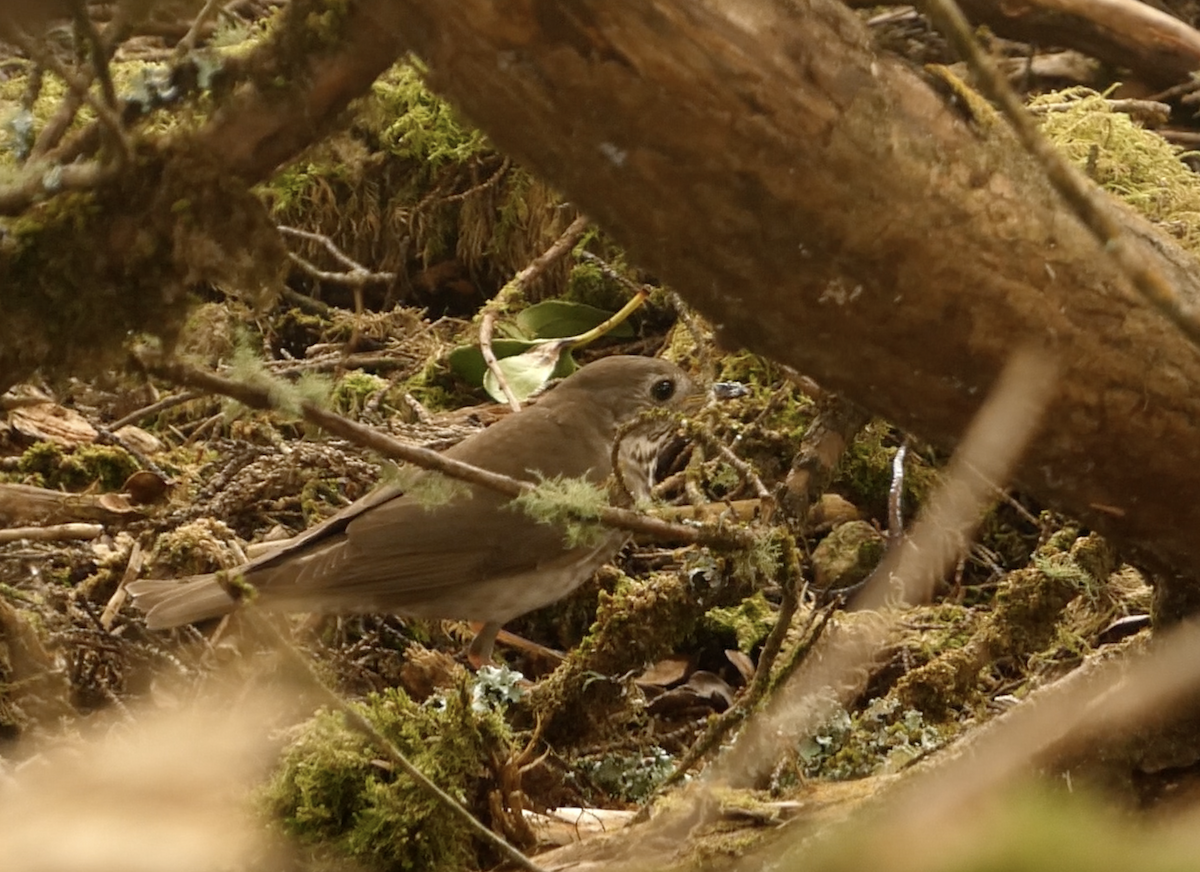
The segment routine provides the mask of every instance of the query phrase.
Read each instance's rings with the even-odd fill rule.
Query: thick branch
[[[788,363],[872,410],[944,446],[956,441],[1014,344],[1033,341],[1054,349],[1064,365],[1059,396],[1018,477],[1031,490],[1179,571],[1200,571],[1200,395],[1200,355],[1139,297],[1062,205],[1037,167],[998,122],[966,118],[909,69],[874,53],[864,29],[847,9],[829,0],[700,4],[676,0],[631,4],[467,1],[449,6],[429,0],[401,0],[404,40],[430,67],[433,81],[503,148],[536,169],[719,325],[726,338]],[[1127,219],[1145,252],[1188,299],[1200,299],[1190,260],[1140,221]]]

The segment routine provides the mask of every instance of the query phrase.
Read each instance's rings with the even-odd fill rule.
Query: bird
[[[565,597],[620,551],[629,535],[614,528],[571,546],[558,524],[540,522],[509,504],[510,497],[478,485],[467,485],[444,504],[433,506],[399,484],[385,484],[306,532],[234,570],[177,580],[145,578],[126,585],[150,629],[165,629],[227,614],[239,607],[241,585],[230,584],[230,575],[253,586],[255,604],[269,611],[323,613],[390,613],[406,617],[466,620],[484,624],[468,648],[468,660],[477,667],[491,660],[496,633],[511,619]],[[671,415],[646,414],[658,409],[677,414],[700,405],[706,392],[684,370],[667,360],[616,354],[585,365],[547,391],[532,404],[446,450],[445,456],[528,482],[568,476],[602,485],[612,473],[613,446],[620,440],[616,458],[627,493],[636,501],[650,497],[656,458],[678,427]]]

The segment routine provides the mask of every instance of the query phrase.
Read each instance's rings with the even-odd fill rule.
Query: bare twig
[[[86,0],[72,0],[71,5],[76,29],[86,39],[91,55],[92,72],[100,84],[103,97],[108,108],[114,112],[118,111],[118,101],[108,63],[108,54],[100,35],[88,12]],[[90,81],[86,84],[90,88]]]
[[[700,319],[692,308],[673,290],[668,290],[667,296],[677,316],[683,323],[693,341],[703,374],[711,379],[714,375],[712,357],[710,351],[712,342],[711,337],[703,327]],[[618,276],[618,280],[626,281],[624,277]],[[610,269],[610,274],[617,275],[614,271]]]
[[[150,458],[125,439],[111,429],[96,425],[98,443],[117,445],[136,459],[143,469],[153,473],[164,481],[171,481],[172,477],[164,471]]]
[[[117,614],[128,597],[126,585],[138,577],[141,571],[143,560],[143,554],[140,544],[136,540],[131,549],[126,568],[121,580],[100,616],[100,622],[105,630],[111,630]]]
[[[283,235],[303,239],[321,244],[337,261],[347,267],[347,272],[334,272],[322,270],[299,255],[289,252],[289,258],[308,274],[320,280],[360,288],[364,285],[372,283],[390,283],[396,279],[396,273],[371,271],[344,253],[328,236],[279,224],[276,229]]]
[[[436,452],[400,441],[307,402],[301,402],[298,410],[305,419],[336,435],[390,457],[513,497],[532,491],[535,485],[452,459]],[[601,509],[595,520],[610,526],[681,544],[703,544],[726,548],[750,547],[755,541],[750,532],[738,529],[717,529],[668,523],[632,511],[609,507]],[[166,361],[146,350],[134,358],[146,372],[174,383],[204,390],[230,397],[250,407],[265,409],[276,407],[271,387],[235,381],[176,362]]]
[[[191,391],[187,391],[166,397],[150,405],[134,411],[108,425],[109,429],[115,432],[125,426],[133,424],[167,409],[193,400],[205,395],[201,392]]]
[[[589,219],[584,215],[579,215],[543,253],[534,259],[522,270],[514,278],[506,287],[517,285],[511,292],[515,295],[521,293],[553,264],[567,254],[583,236],[589,225]]]
[[[729,447],[717,439],[715,435],[705,427],[693,423],[688,432],[697,435],[720,454],[723,460],[731,466],[746,483],[750,484],[758,500],[763,522],[769,522],[774,512],[775,498],[751,465],[740,457]]]
[[[565,255],[582,237],[589,224],[589,218],[580,214],[551,245],[511,279],[484,308],[483,313],[492,312],[499,313],[513,301],[522,295],[525,289],[551,265]]]
[[[492,373],[496,380],[512,410],[518,413],[521,409],[521,403],[509,384],[506,375],[501,367],[492,347],[492,338],[496,314],[494,309],[489,308],[483,312],[480,325],[479,339],[481,353],[488,368]]]
[[[1126,99],[1105,99],[1104,102],[1111,111],[1130,115],[1147,127],[1163,126],[1169,120],[1171,108],[1168,104],[1152,100]],[[1048,114],[1054,112],[1070,111],[1079,105],[1074,100],[1055,103],[1043,103],[1028,107],[1028,111],[1035,115]]]
[[[549,247],[513,277],[481,311],[479,339],[481,352],[489,370],[495,378],[513,411],[519,411],[521,406],[494,354],[491,343],[495,320],[508,305],[523,294],[528,285],[548,269],[550,265],[565,255],[582,237],[589,224],[587,217],[580,214]]]
[[[175,47],[175,54],[181,57],[194,49],[202,29],[206,23],[214,17],[222,0],[206,0],[205,4],[193,21],[188,31]]]
[[[510,158],[504,157],[500,165],[494,173],[482,182],[456,194],[448,195],[441,200],[442,204],[465,200],[490,188],[499,183],[511,168],[512,163]]]
[[[105,530],[101,524],[76,523],[67,523],[58,525],[39,527],[11,527],[0,531],[0,544],[23,540],[38,541],[72,541],[97,539]]]

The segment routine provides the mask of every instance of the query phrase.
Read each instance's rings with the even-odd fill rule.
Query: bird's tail
[[[135,605],[146,613],[146,624],[149,629],[166,629],[228,614],[236,608],[237,601],[227,590],[216,572],[181,580],[164,580],[148,579],[131,582],[125,588],[133,596]]]

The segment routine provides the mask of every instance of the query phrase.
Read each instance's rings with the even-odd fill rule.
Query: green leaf
[[[498,359],[498,365],[514,395],[522,402],[542,387],[552,378],[568,374],[578,367],[569,353],[570,343],[565,341],[548,341],[537,345],[518,355]],[[488,394],[499,402],[505,402],[506,398],[494,373],[487,369],[483,377],[483,385]]]
[[[448,354],[447,361],[452,371],[466,382],[477,387],[482,386],[487,367],[481,352],[478,346],[471,345],[457,347]],[[499,360],[519,354],[535,346],[536,342],[529,340],[507,339],[494,339],[492,343],[493,351]]]
[[[516,317],[516,323],[528,334],[543,339],[571,337],[587,332],[611,317],[612,313],[586,304],[557,300],[547,300],[525,308]],[[610,330],[610,335],[619,338],[631,338],[636,334],[629,322],[623,322]]]

